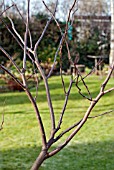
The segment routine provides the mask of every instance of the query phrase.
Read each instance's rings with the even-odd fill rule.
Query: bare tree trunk
[[[110,65],[111,66],[114,61],[114,0],[111,0],[111,36],[110,49],[110,57],[109,61]]]
[[[41,152],[34,163],[31,169],[32,170],[38,170],[41,166],[41,165],[46,158],[47,151],[46,150],[42,150]]]

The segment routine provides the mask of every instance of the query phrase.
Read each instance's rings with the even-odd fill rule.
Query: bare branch
[[[75,2],[77,3],[77,7],[74,11],[72,15],[71,24],[72,25],[73,25],[74,17],[75,14],[78,9],[78,0]]]
[[[78,88],[79,92],[79,94],[83,96],[85,98],[91,101],[92,101],[92,97],[88,87],[83,78],[81,74],[78,69],[79,68],[76,68],[78,76],[77,75],[76,87]],[[81,80],[87,91],[90,97],[90,98],[86,96],[81,93],[81,88],[79,88],[78,83],[79,83],[78,78],[81,77]]]
[[[24,38],[24,50],[23,63],[23,68],[25,72],[26,69],[26,54],[27,40],[28,33],[29,23],[29,12],[30,4],[30,0],[28,0],[27,9],[27,17],[26,26],[26,30]]]
[[[27,47],[29,49],[28,51],[31,51],[31,53],[33,53],[33,51],[31,50],[32,49],[32,36],[31,35],[30,29],[28,28],[29,38],[30,38],[30,48]],[[26,23],[18,7],[17,6],[14,2],[13,0],[11,0],[14,5],[21,18],[22,18],[23,22],[26,25]],[[24,44],[24,41],[22,40],[22,43]],[[31,48],[31,49],[30,48]]]
[[[0,132],[3,128],[4,120],[4,114],[2,114],[2,121],[0,127]]]
[[[64,80],[62,72],[62,68],[60,66],[60,73],[62,85],[64,92],[65,96],[67,94],[66,91],[65,83]]]
[[[65,39],[65,41],[68,53],[68,57],[70,61],[70,63],[73,63],[71,58],[69,49],[68,44],[66,40],[67,26],[65,32],[64,34],[63,34],[59,24],[58,23],[55,17],[48,7],[44,1],[43,2],[45,6],[51,14],[57,25],[60,31],[62,36],[59,46],[55,55],[53,65],[51,69],[47,78],[50,77],[51,74],[55,65],[56,58],[59,51],[60,51],[60,58],[62,58],[62,46]],[[61,78],[64,91],[65,95],[66,93],[64,81],[62,74],[62,69],[61,68],[63,67],[60,67]],[[75,5],[74,3],[73,5]],[[71,10],[72,12],[72,9]]]
[[[95,72],[95,70],[97,67],[98,66],[102,63],[103,60],[99,60],[99,61],[95,67],[94,65],[94,67],[89,73],[85,75],[82,79],[84,79],[91,75],[91,74]],[[81,82],[83,80],[78,81]]]
[[[58,53],[61,47],[61,51],[62,49],[62,45],[64,40],[65,40],[66,46],[68,53],[68,57],[70,64],[74,64],[73,63],[70,53],[69,47],[67,42],[65,36],[66,33],[63,33],[62,29],[61,29],[60,25],[54,15],[48,7],[44,1],[42,1],[46,8],[50,13],[52,17],[56,23],[57,26],[60,32],[62,37],[60,41],[59,46],[56,52],[54,59],[53,65],[48,76],[46,77],[50,77],[51,74],[55,65],[56,58]],[[57,0],[56,7],[58,3],[58,2]],[[64,91],[65,91],[65,87],[63,86],[64,87]]]
[[[9,17],[7,18],[10,20],[12,27],[12,28],[16,35],[24,46],[25,46],[25,43],[20,35],[15,28],[14,24],[11,18]],[[27,46],[26,44],[26,49],[32,53],[34,52],[28,47]],[[30,32],[30,31],[29,30],[29,32]]]
[[[14,5],[16,9],[23,21],[25,23],[23,16],[22,15],[18,7],[14,1],[12,0],[11,0]],[[26,25],[27,24],[25,24],[25,25]]]
[[[55,66],[56,60],[61,47],[61,44],[62,46],[64,36],[63,35],[60,41],[59,46],[55,54],[53,64],[49,73],[47,77],[48,79],[50,77],[52,73]]]
[[[45,33],[52,19],[52,16],[47,22],[47,23],[43,31],[42,32],[41,36],[40,37],[36,43],[34,48],[34,52],[36,52],[37,49],[39,44],[44,36]],[[55,15],[56,10],[58,2],[58,0],[56,2],[54,13],[53,16]],[[45,4],[44,0],[43,3]]]
[[[79,125],[79,124],[82,120],[81,118],[81,120],[70,127],[64,131],[54,139],[54,142],[58,141],[62,136],[68,132],[73,129],[77,126]],[[108,114],[112,112],[114,112],[114,110],[110,110],[110,111],[105,112],[101,114],[94,116],[88,116],[88,118],[95,118]]]
[[[114,87],[109,89],[104,91],[104,94],[108,93],[114,90]]]
[[[69,12],[67,21],[67,25],[68,27],[68,23],[70,20],[70,16],[73,9],[77,2],[77,0],[74,0],[74,1],[70,9],[69,8]]]
[[[34,70],[35,77],[36,83],[36,97],[35,95],[34,100],[36,100],[38,95],[38,89],[39,81],[36,71],[34,63],[33,62]]]
[[[69,46],[67,41],[65,40],[66,45],[68,54],[68,58],[70,65],[74,65],[70,52]]]
[[[107,77],[101,86],[101,92],[104,92],[104,90],[112,74],[114,70],[114,62],[111,67]],[[106,91],[105,92],[106,94]]]
[[[77,126],[77,127],[70,135],[63,144],[62,144],[57,148],[48,154],[49,156],[50,157],[56,154],[57,153],[66,146],[75,135],[77,132],[78,134],[78,132],[80,129],[84,124],[86,122],[89,115],[96,104],[101,96],[99,96],[99,98],[94,102],[92,101],[88,109],[83,118],[79,123]]]
[[[42,138],[42,140],[43,148],[46,149],[46,142],[47,144],[46,139],[45,130],[43,124],[40,114],[38,107],[32,95],[28,89],[27,90],[27,87],[25,91],[31,102],[33,106],[37,116],[38,122],[39,125]]]
[[[3,10],[4,11],[0,13],[0,18],[5,12],[6,14],[6,10],[7,11],[15,5],[13,3],[12,5],[7,7],[7,8]]]
[[[79,122],[76,129],[73,131],[63,144],[62,144],[57,148],[51,152],[49,154],[48,152],[48,157],[50,157],[56,154],[57,153],[67,145],[70,141],[78,132],[85,123],[87,120],[91,112],[97,103],[104,94],[102,88],[102,87],[101,85],[101,89],[99,93],[95,99],[96,100],[91,101],[90,105],[87,110],[84,116],[80,122],[79,120]],[[107,82],[108,84],[109,78],[111,75],[113,70],[113,66],[105,80],[103,85],[104,85],[103,87],[106,86]],[[62,135],[61,133],[60,136],[58,136],[59,139]],[[63,134],[66,133],[64,130]]]
[[[112,112],[114,112],[114,110],[110,110],[110,111],[105,112],[101,114],[94,116],[90,116],[87,118],[94,118],[102,116],[108,114]]]
[[[44,1],[42,0],[43,3],[46,8],[50,13],[52,17],[50,18],[53,18],[56,23],[56,24],[60,31],[62,33],[62,31],[58,22],[56,18],[55,19],[55,15],[58,3],[58,0],[56,0],[56,3],[54,13],[50,10]],[[61,35],[62,35],[62,34],[61,34]]]
[[[12,63],[15,67],[20,74],[21,72],[21,70],[20,69],[12,58],[0,45],[0,49],[5,55]]]
[[[50,18],[50,19],[47,23],[40,37],[36,43],[34,48],[34,52],[36,52],[37,49],[39,44],[41,41],[50,23],[52,18]]]
[[[66,110],[66,107],[68,102],[68,98],[70,94],[71,89],[72,87],[73,81],[71,79],[70,84],[68,89],[68,93],[67,91],[64,104],[62,111],[60,115],[61,115],[59,121],[57,129],[57,132],[59,130],[62,123],[63,118],[65,110]]]
[[[54,139],[54,142],[58,141],[62,136],[68,132],[73,129],[77,126],[79,125],[79,124],[82,120],[82,119],[70,127],[65,130]]]
[[[19,45],[22,49],[24,49],[22,45],[18,39],[14,34],[9,28],[2,18],[0,16],[0,19],[6,28],[9,32]],[[32,58],[28,52],[29,50],[33,55],[34,53],[31,49],[27,47],[27,51],[28,49],[27,54],[28,55],[32,62],[34,62],[33,58]],[[24,43],[23,44],[24,46]]]
[[[0,68],[4,70],[6,73],[7,71],[7,74],[11,76],[23,89],[25,89],[25,85],[24,87],[23,84],[16,78],[18,77],[16,77],[6,68],[2,65],[0,63]]]
[[[7,18],[10,20],[12,27],[13,30],[22,43],[23,45],[24,43],[24,42],[22,38],[15,28],[14,24],[11,18],[9,17]]]
[[[37,61],[37,57],[33,57],[35,58],[35,62],[36,66],[38,69],[44,81],[45,86],[46,90],[48,104],[50,112],[50,114],[52,122],[52,132],[56,131],[55,130],[55,117],[53,108],[51,99],[49,87],[47,79],[40,65],[38,59]]]
[[[9,28],[2,18],[0,16],[0,19],[6,28],[13,37],[21,47],[22,48],[23,48],[21,44],[17,38]]]

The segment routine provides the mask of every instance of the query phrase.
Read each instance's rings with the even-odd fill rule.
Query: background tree
[[[110,48],[110,66],[114,61],[114,1],[112,0],[111,1],[111,35]]]
[[[2,12],[3,8],[3,2],[4,1],[0,0],[0,14]]]
[[[83,13],[86,15],[92,15],[90,16],[99,15],[97,16],[102,15],[108,15],[108,9],[109,11],[108,2],[105,0],[96,0],[98,1],[94,0],[93,1],[89,0],[88,1],[84,0],[82,2],[82,0],[79,2],[78,8],[79,7],[78,13],[80,14]]]

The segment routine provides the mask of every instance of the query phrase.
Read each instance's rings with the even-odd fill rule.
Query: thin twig
[[[62,48],[63,41],[65,40],[67,50],[68,54],[68,58],[71,65],[73,64],[73,63],[70,53],[69,47],[66,39],[65,36],[66,33],[63,33],[62,29],[61,28],[59,23],[52,12],[48,7],[44,1],[43,2],[46,8],[50,13],[54,20],[60,32],[62,37],[60,41],[59,46],[61,44],[60,48],[58,47],[57,52],[58,50],[59,52],[59,49]],[[56,53],[54,59],[53,65],[51,70],[48,76],[47,76],[48,78],[51,74],[55,65],[56,57],[58,52],[57,53],[56,51]],[[62,43],[61,41],[62,39]]]
[[[0,132],[3,128],[4,122],[4,112],[2,115],[2,121],[0,127]]]
[[[42,0],[43,3],[47,10],[50,12],[51,16],[54,20],[61,33],[62,36],[62,31],[60,27],[60,25],[56,18],[55,17],[56,9],[58,4],[58,0],[56,2],[54,13],[50,10],[44,1]]]
[[[68,128],[60,134],[55,138],[55,141],[58,141],[63,135],[67,133],[73,129],[77,126],[79,125],[79,124],[82,120],[82,119],[76,123],[75,124]]]
[[[4,71],[8,73],[8,75],[10,75],[22,88],[25,89],[25,86],[17,79],[18,78],[14,76],[7,68],[0,64],[0,68],[4,70]]]
[[[7,8],[3,10],[4,11],[0,13],[0,17],[1,16],[5,13],[7,12],[5,11],[7,11],[15,5],[13,3],[12,5],[7,7]]]
[[[52,19],[52,16],[47,22],[47,23],[43,31],[42,32],[42,33],[40,37],[36,43],[34,49],[34,51],[36,51],[38,47],[39,44],[44,36],[45,33]],[[54,13],[53,16],[55,14],[58,2],[58,0],[56,2],[55,11],[54,9]],[[43,2],[44,4],[46,3],[44,2]]]
[[[69,11],[69,14],[67,22],[69,22],[70,18],[70,15],[77,2],[77,0],[74,0],[74,1]]]
[[[13,32],[12,32],[4,21],[3,18],[0,17],[0,19],[6,28],[9,32],[19,45],[22,49],[23,51],[24,49],[22,45],[18,39]],[[27,47],[27,51],[28,49],[27,54],[28,55],[32,62],[34,62],[34,59],[30,56],[30,52],[29,54],[30,51],[33,55],[35,53],[30,49]],[[28,52],[28,51],[29,51],[29,52]]]
[[[93,73],[95,72],[95,70],[97,67],[98,66],[102,63],[103,60],[99,60],[99,61],[95,67],[94,65],[94,67],[88,74],[83,77],[83,79],[87,78],[89,76]],[[80,83],[82,80],[79,80]]]
[[[15,28],[14,24],[11,18],[9,16],[8,18],[12,26],[12,28],[16,35],[19,39],[21,43],[25,46],[25,42],[23,40],[21,36],[17,31]],[[26,44],[26,48],[29,52],[33,53],[33,52]],[[30,32],[30,31],[29,30],[29,32]]]
[[[35,67],[34,63],[33,62],[34,70],[35,77],[36,83],[36,94],[34,98],[35,102],[36,101],[38,94],[38,89],[39,81]]]
[[[0,130],[4,129],[3,128],[3,126],[5,121],[4,112],[5,114],[5,109],[6,99],[5,99],[3,104],[3,108],[2,121],[0,126]]]
[[[114,112],[114,110],[110,110],[110,111],[105,112],[101,114],[94,116],[90,116],[87,118],[95,118],[108,114],[112,112]]]
[[[67,133],[73,129],[77,126],[79,125],[79,124],[82,120],[82,119],[67,129],[57,136],[54,140],[54,142],[58,141],[63,135]],[[114,110],[109,110],[111,111],[108,111],[99,115],[94,116],[90,116],[87,118],[95,118],[108,114],[112,112],[114,112]]]
[[[51,17],[48,22],[47,20],[47,23],[40,37],[36,43],[34,47],[34,51],[36,51],[38,47],[39,44],[44,36],[45,33],[52,19]]]
[[[104,91],[104,94],[108,93],[114,90],[114,87],[109,89]]]
[[[50,92],[49,88],[48,81],[42,69],[38,60],[36,56],[34,56],[35,60],[36,67],[37,67],[44,81],[46,91],[48,104],[50,112],[51,119],[52,121],[51,120],[52,126],[52,134],[55,130],[55,117],[52,103],[51,98]],[[36,53],[35,51],[35,55],[38,55]]]
[[[91,101],[92,101],[92,97],[88,87],[83,78],[81,74],[78,69],[79,68],[76,68],[78,76],[77,78],[76,87],[78,88],[79,92],[79,94],[83,96],[85,98]],[[80,77],[82,82],[86,89],[90,97],[88,97],[82,94],[81,92],[81,88],[79,88],[78,83],[79,83],[78,78]]]
[[[52,73],[55,66],[56,60],[61,47],[61,44],[62,46],[64,36],[62,36],[62,37],[59,44],[58,48],[55,54],[53,64],[49,73],[47,77],[48,79],[50,77]]]
[[[26,23],[18,7],[17,6],[14,2],[13,0],[11,0],[14,5],[21,18],[22,18],[23,22],[26,25]],[[32,36],[31,35],[30,29],[28,27],[29,39],[30,39],[30,48],[27,47],[29,49],[30,52],[32,49],[33,45],[32,45]],[[24,44],[24,41],[23,41]],[[31,49],[30,49],[31,48]],[[33,52],[32,53],[33,53]]]
[[[5,55],[12,63],[20,74],[21,74],[21,71],[17,64],[15,62],[9,54],[0,46],[0,49]]]
[[[66,108],[68,101],[68,100],[72,86],[73,82],[73,80],[71,78],[70,84],[68,90],[66,94],[64,105],[62,111],[60,115],[60,118],[58,123],[57,132],[59,130],[62,123],[63,118]]]
[[[4,22],[3,18],[0,17],[0,19],[6,28],[9,32],[19,45],[23,50],[23,47],[19,40],[18,39],[14,34],[9,28],[5,22]]]
[[[101,88],[101,92],[104,92],[104,90],[112,74],[114,70],[114,62],[111,67],[107,77],[103,83],[102,82]],[[106,94],[106,91],[105,92]]]
[[[78,9],[78,0],[77,0],[76,4],[77,2],[77,7],[74,11],[72,15],[71,24],[72,25],[73,25],[74,17],[75,14]]]

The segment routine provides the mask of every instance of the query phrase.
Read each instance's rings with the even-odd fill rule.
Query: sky
[[[42,0],[31,0],[31,6],[32,10],[31,11],[35,13],[37,13],[37,11],[40,12],[38,11],[43,12],[41,11],[45,12],[45,8],[42,2]],[[64,11],[66,10],[62,8],[61,10],[61,5],[59,5],[58,8],[58,13],[57,11],[56,17],[60,19],[60,20],[64,20],[68,17],[67,16],[68,11]],[[25,8],[26,10],[26,4],[24,3],[28,1],[26,0],[13,0],[14,2],[19,3],[19,4],[23,10]],[[47,5],[49,2],[55,2],[55,0],[44,0]],[[7,2],[10,6],[11,4],[11,0],[4,0],[7,5]],[[65,0],[59,0],[59,4],[63,2]],[[70,2],[69,1],[73,2],[75,0],[68,0],[68,1],[66,0],[66,2]],[[80,2],[85,1],[83,0],[77,0]],[[110,1],[111,0],[107,0],[108,4]],[[86,0],[88,1],[87,2],[91,1],[91,0]],[[99,0],[93,0],[92,1],[97,1]],[[76,5],[75,10],[77,7]],[[34,8],[37,7],[36,9]],[[66,3],[65,4],[66,6]]]
[[[43,3],[42,4],[42,0],[31,0],[31,8],[35,10],[31,10],[33,11],[31,12],[36,12],[37,14],[37,10],[41,12],[44,11],[45,11],[45,7]],[[64,15],[64,14],[60,8],[60,5],[58,7],[58,12],[56,13],[56,17],[60,19],[61,20],[65,20],[66,15]],[[27,0],[12,0],[15,2],[19,3],[19,4],[23,9],[23,7],[26,8],[25,2],[27,2]],[[4,0],[5,2],[5,4],[11,5],[12,4],[11,0]],[[49,2],[55,2],[55,0],[44,0],[47,5]],[[60,4],[64,1],[63,0],[59,0],[59,4]],[[73,0],[69,0],[72,2],[73,2]],[[35,9],[36,5],[38,7]]]

